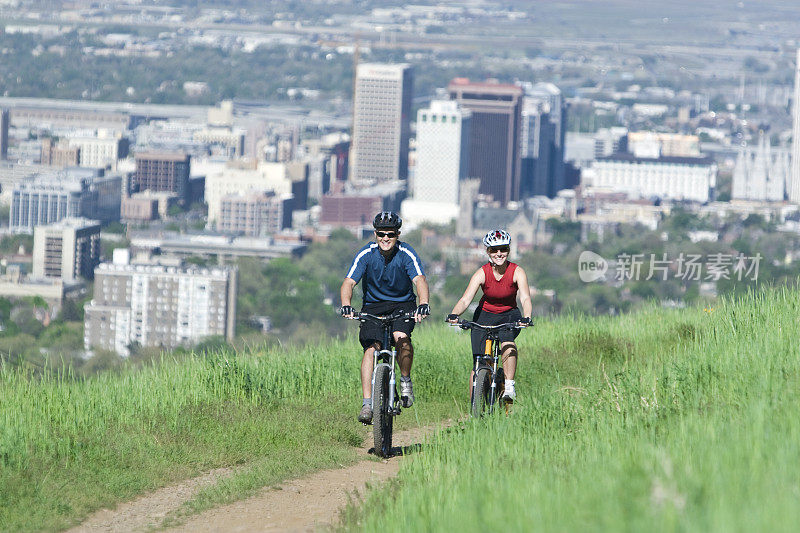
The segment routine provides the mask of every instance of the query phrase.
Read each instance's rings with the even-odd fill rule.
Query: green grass
[[[222,502],[243,498],[259,488],[308,471],[357,461],[367,431],[354,420],[360,406],[359,349],[354,337],[345,341],[288,354],[276,349],[255,357],[226,353],[177,361],[167,359],[145,369],[102,374],[85,380],[66,373],[58,377],[34,377],[21,371],[0,367],[0,508],[0,530],[55,530],[74,524],[94,510],[114,505],[136,495],[217,467],[241,465],[235,475],[204,491],[181,510],[178,517]],[[440,357],[446,342],[425,342],[432,334],[420,327],[420,349],[417,354],[416,379],[426,385],[421,402],[398,419],[398,429],[459,414],[453,398],[455,369],[463,370],[454,358]]]
[[[373,493],[360,509],[348,509],[343,528],[367,531],[720,531],[795,531],[800,520],[800,416],[800,321],[799,293],[781,290],[721,304],[712,310],[650,311],[614,319],[566,320],[542,324],[520,341],[523,354],[518,387],[520,398],[509,417],[501,415],[468,422],[438,434],[413,461],[405,463],[396,481],[379,493]]]
[[[476,530],[700,531],[793,530],[800,519],[800,424],[796,415],[800,410],[800,295],[787,289],[719,304],[713,311],[652,309],[619,318],[568,318],[542,323],[520,335],[519,399],[510,415],[460,422],[436,435],[404,464],[398,479],[346,512],[344,529],[397,531]],[[359,407],[358,346],[354,338],[289,354],[275,349],[256,357],[226,353],[177,361],[166,359],[150,367],[82,379],[69,375],[39,378],[3,367],[0,373],[0,530],[56,530],[76,523],[92,511],[218,467],[234,466],[237,473],[202,491],[168,519],[171,524],[196,511],[253,494],[257,489],[312,470],[356,462],[367,431],[353,420]],[[397,419],[397,429],[466,415],[469,336],[432,321],[415,332],[416,405]]]

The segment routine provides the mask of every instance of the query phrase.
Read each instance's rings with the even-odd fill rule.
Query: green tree
[[[33,313],[32,309],[25,307],[26,308],[19,309],[13,319],[14,322],[22,333],[36,338],[44,329],[42,323],[37,320]]]

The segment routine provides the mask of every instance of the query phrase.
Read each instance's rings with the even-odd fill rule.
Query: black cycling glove
[[[422,316],[426,316],[430,315],[430,308],[429,304],[422,304],[417,307],[415,315],[416,314]]]
[[[521,325],[526,326],[530,326],[531,324],[531,318],[529,317],[523,317],[517,322]]]
[[[341,316],[344,316],[353,315],[355,311],[353,307],[349,305],[344,305],[339,309]]]
[[[452,313],[447,315],[446,321],[449,321],[447,322],[458,320],[459,316],[459,315]]]

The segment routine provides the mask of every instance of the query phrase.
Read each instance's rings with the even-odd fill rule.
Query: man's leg
[[[398,356],[398,362],[400,369],[401,376],[410,377],[411,369],[413,361],[413,347],[411,340],[407,334],[403,332],[395,331],[393,335]]]
[[[393,335],[398,356],[398,362],[400,369],[400,394],[403,407],[412,407],[414,400],[413,385],[410,377],[413,360],[413,347],[410,337],[404,332],[394,331]]]
[[[365,349],[361,365],[361,376],[363,396],[364,399],[371,398],[372,378],[374,363],[374,352],[377,348],[377,344]]]
[[[372,383],[371,385],[373,366],[374,352],[378,345],[374,345],[366,348],[362,360],[361,371],[361,375],[363,396],[362,407],[359,413],[358,420],[365,424],[371,424],[373,414],[371,396]]]

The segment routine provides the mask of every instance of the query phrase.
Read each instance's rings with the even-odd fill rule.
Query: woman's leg
[[[517,363],[517,348],[514,342],[503,342],[501,345],[501,357],[506,380],[514,380]]]

